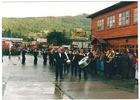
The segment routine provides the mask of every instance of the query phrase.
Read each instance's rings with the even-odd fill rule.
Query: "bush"
[[[3,54],[4,55],[9,55],[9,48],[5,47],[6,48],[2,48]],[[18,55],[18,50],[16,48],[12,48],[11,51],[11,55]]]
[[[18,55],[18,50],[16,48],[12,48],[11,51],[11,55]]]
[[[7,47],[3,48],[2,49],[4,55],[9,55],[9,48],[5,48]]]

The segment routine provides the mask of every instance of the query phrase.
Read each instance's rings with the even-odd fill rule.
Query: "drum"
[[[66,61],[67,64],[71,64],[71,61],[69,60]]]
[[[90,62],[92,60],[88,59],[88,56],[87,56],[85,57],[84,58],[80,60],[79,64],[81,68],[83,68],[87,66]]]

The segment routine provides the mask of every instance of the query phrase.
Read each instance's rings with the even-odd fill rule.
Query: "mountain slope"
[[[91,27],[91,19],[86,18],[87,14],[81,14],[83,15],[78,15],[73,17],[71,16],[54,17],[36,17],[20,18],[2,18],[2,30],[9,30],[9,28],[12,32],[13,33],[21,34],[26,36],[29,37],[46,37],[47,32],[49,32],[53,30],[59,31],[65,33],[68,38],[70,35],[70,31],[75,31],[75,28],[79,28],[86,32],[87,37],[89,36]]]

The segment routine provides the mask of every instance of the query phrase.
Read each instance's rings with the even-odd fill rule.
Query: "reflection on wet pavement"
[[[30,99],[43,99],[41,100],[50,99],[65,99],[65,98],[69,99],[69,98],[65,96],[63,98],[63,93],[56,87],[50,82],[21,82],[9,81],[11,82],[7,82],[9,83],[7,84],[4,96],[4,100],[8,100],[12,98],[17,100],[20,99],[25,99],[23,100]]]
[[[33,99],[34,100],[59,99],[137,99],[138,97],[138,82],[132,79],[127,80],[123,80],[118,77],[114,77],[113,79],[104,79],[103,77],[103,73],[98,73],[98,75],[97,76],[91,75],[89,74],[87,80],[83,79],[79,79],[78,76],[71,76],[71,73],[63,73],[64,80],[55,80],[55,68],[49,65],[44,66],[43,63],[43,59],[42,57],[38,57],[38,64],[36,65],[33,64],[34,57],[30,55],[26,55],[26,64],[24,65],[21,64],[21,60],[20,58],[19,60],[17,56],[11,56],[11,59],[8,58],[8,56],[4,56],[2,66],[2,79],[3,99],[6,100],[29,100]]]

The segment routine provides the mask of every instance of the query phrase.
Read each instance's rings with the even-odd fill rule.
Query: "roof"
[[[98,40],[99,42],[99,44],[107,44],[107,42],[100,37],[98,37],[92,41],[91,44],[96,44],[97,42]]]
[[[2,40],[22,40],[23,42],[23,38],[12,38],[6,37],[2,37]]]
[[[109,7],[99,11],[87,16],[87,18],[93,18],[106,13],[110,12],[123,7],[136,2],[138,1],[123,1],[121,2],[120,2]]]

